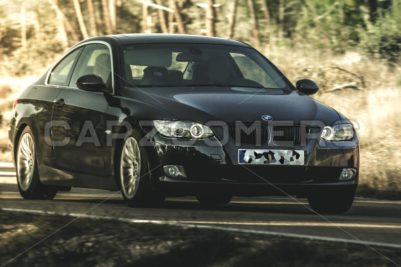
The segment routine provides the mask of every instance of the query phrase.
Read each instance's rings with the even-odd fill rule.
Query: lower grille
[[[274,183],[296,183],[310,180],[314,180],[317,182],[336,182],[341,172],[342,168],[330,167],[316,167],[294,166],[289,167],[277,166],[252,166],[248,165],[247,167],[235,165],[230,166],[214,165],[210,165],[206,167],[202,165],[202,167],[196,166],[184,166],[187,172],[189,179],[204,181],[216,181],[220,179],[233,180],[231,181],[255,183],[264,181],[264,179]]]

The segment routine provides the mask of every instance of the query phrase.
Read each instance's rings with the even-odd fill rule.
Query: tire
[[[315,212],[323,214],[342,214],[347,212],[352,206],[355,195],[355,189],[344,189],[346,190],[321,191],[309,193],[308,200],[311,207]]]
[[[15,157],[15,161],[17,176],[17,183],[19,191],[21,195],[24,199],[53,199],[57,193],[57,189],[51,186],[43,185],[40,181],[38,169],[38,165],[35,140],[34,136],[28,125],[23,130],[18,141]]]
[[[196,197],[201,206],[205,208],[212,208],[221,207],[227,204],[231,201],[232,197],[230,194],[221,192],[222,193],[209,192],[211,193],[204,192],[199,194]]]
[[[139,144],[140,136],[138,132],[133,131],[133,134],[124,140],[118,153],[119,156],[116,163],[116,169],[117,178],[121,191],[123,197],[128,204],[134,206],[154,206],[161,205],[164,201],[165,197],[162,193],[155,190],[152,187],[150,179],[150,172],[148,166],[148,160],[146,152]]]

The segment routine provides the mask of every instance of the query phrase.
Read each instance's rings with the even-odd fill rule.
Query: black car
[[[83,41],[73,47],[36,82],[25,90],[16,101],[9,136],[13,144],[18,184],[21,195],[28,199],[51,199],[61,190],[78,187],[119,190],[129,204],[158,204],[167,196],[194,195],[204,206],[215,206],[227,204],[233,196],[280,195],[307,197],[312,208],[317,212],[344,213],[351,207],[358,181],[359,155],[359,142],[351,122],[337,111],[318,102],[309,96],[319,90],[312,80],[299,80],[295,88],[270,61],[257,51],[243,42],[209,37],[184,35],[130,34],[98,37]]]

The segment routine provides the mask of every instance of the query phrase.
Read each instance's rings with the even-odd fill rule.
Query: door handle
[[[54,104],[59,107],[63,106],[65,103],[63,98],[61,98],[57,100],[54,100]]]

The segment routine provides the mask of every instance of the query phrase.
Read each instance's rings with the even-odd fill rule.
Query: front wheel
[[[308,199],[310,205],[313,210],[318,213],[325,214],[342,214],[348,211],[351,207],[353,203],[355,195],[355,189],[347,189],[343,190],[317,191],[309,194]]]
[[[150,181],[150,172],[148,169],[148,162],[146,154],[146,151],[139,146],[140,135],[135,132],[132,135],[125,139],[122,145],[118,162],[118,167],[117,172],[122,195],[129,205],[160,205],[164,200],[164,195],[152,189]]]
[[[28,126],[22,131],[19,139],[17,147],[15,159],[17,175],[17,182],[19,191],[21,195],[24,199],[53,199],[58,191],[54,187],[50,186],[44,185],[40,182],[39,176],[38,167],[36,156],[36,146],[34,137],[32,132]]]

